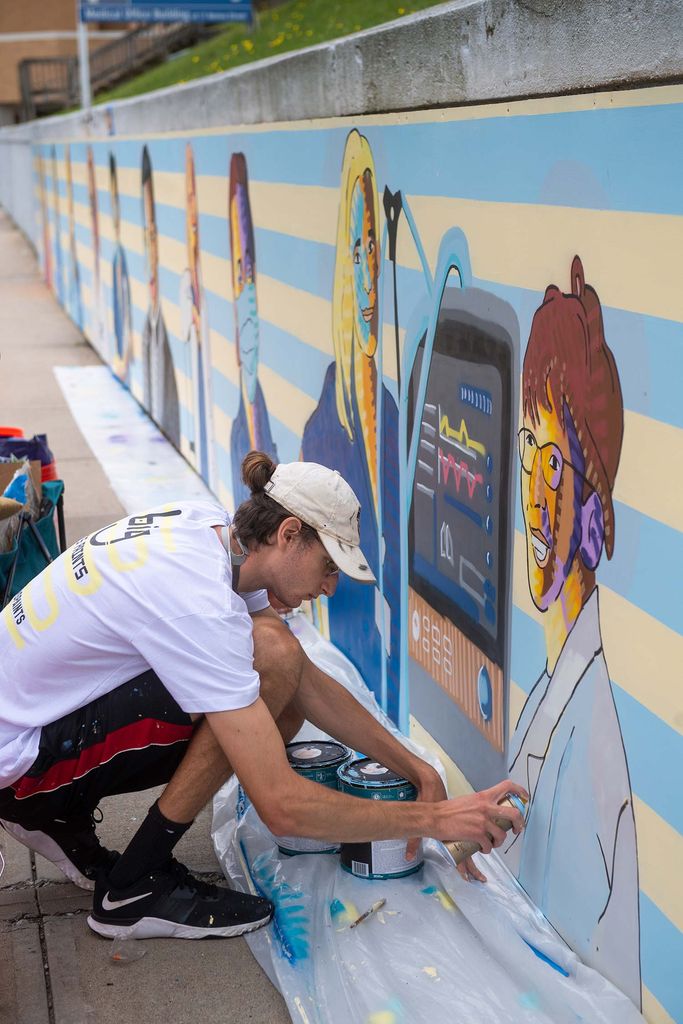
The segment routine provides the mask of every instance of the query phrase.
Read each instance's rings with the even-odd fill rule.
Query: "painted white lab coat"
[[[545,671],[529,695],[510,744],[509,775],[528,789],[531,797],[525,830],[519,838],[510,836],[500,854],[545,916],[582,960],[613,982],[640,1008],[641,1003],[638,864],[633,804],[625,751],[600,636],[597,586],[586,602],[562,650],[552,676]]]

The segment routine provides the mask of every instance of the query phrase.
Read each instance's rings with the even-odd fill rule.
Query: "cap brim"
[[[344,543],[329,535],[318,532],[319,539],[335,563],[344,574],[356,580],[366,583],[376,583],[375,577],[370,568],[368,563],[359,546],[354,546]]]

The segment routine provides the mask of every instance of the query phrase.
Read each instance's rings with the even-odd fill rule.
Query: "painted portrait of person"
[[[180,443],[180,426],[178,392],[172,355],[161,306],[159,276],[159,255],[152,167],[148,148],[144,145],[142,153],[142,210],[146,266],[149,288],[149,305],[142,333],[143,402],[149,413],[170,441],[178,448]]]
[[[91,218],[91,229],[93,264],[93,271],[91,341],[100,355],[105,361],[110,362],[112,356],[109,343],[109,334],[107,320],[107,307],[101,275],[99,214],[95,163],[92,147],[87,146],[87,168],[89,203]]]
[[[185,152],[186,219],[187,265],[180,282],[181,339],[189,345],[190,369],[192,384],[192,410],[194,423],[193,438],[190,443],[194,458],[195,467],[202,477],[213,490],[217,485],[213,454],[213,436],[210,335],[201,271],[199,227],[199,218],[194,157],[192,147],[188,142]]]
[[[247,166],[244,154],[235,152],[231,157],[229,184],[229,227],[235,332],[235,345],[240,372],[240,392],[238,413],[233,423],[231,435],[231,461],[233,494],[235,505],[247,499],[250,494],[241,479],[241,462],[249,451],[255,449],[266,452],[275,462],[279,461],[272,435],[266,403],[258,377],[259,347],[259,319],[257,306],[255,241],[249,194]]]
[[[113,363],[113,370],[126,385],[129,381],[132,338],[132,310],[129,280],[125,250],[121,242],[120,207],[116,159],[110,152],[109,161],[110,198],[114,233],[114,256],[112,266],[112,306],[115,348]]]
[[[56,148],[53,144],[51,150],[51,170],[53,201],[54,226],[52,234],[54,253],[54,276],[53,285],[60,304],[64,304],[64,292],[63,267],[61,241],[61,223],[58,168]]]
[[[627,761],[600,631],[600,596],[595,574],[603,554],[611,559],[615,548],[614,486],[621,453],[624,420],[622,395],[616,363],[605,338],[601,306],[595,290],[585,282],[582,260],[575,256],[571,268],[571,291],[568,295],[551,285],[534,316],[523,365],[523,426],[519,432],[520,484],[530,596],[543,621],[548,660],[523,709],[510,744],[509,775],[528,789],[531,797],[525,831],[502,848],[504,860],[558,932],[588,965],[598,970],[640,1006],[639,883],[634,809]]]
[[[318,406],[305,426],[302,444],[302,459],[322,463],[339,470],[361,500],[360,543],[378,582],[375,587],[363,586],[342,575],[328,611],[330,639],[353,661],[369,687],[380,697],[382,676],[386,673],[387,711],[395,721],[398,714],[400,653],[399,626],[400,555],[399,538],[398,410],[393,396],[379,379],[376,356],[381,325],[378,295],[380,264],[380,215],[374,162],[368,140],[354,129],[348,136],[343,154],[332,305],[332,328],[335,359],[327,369]]]
[[[40,150],[37,156],[37,167],[41,217],[42,255],[42,267],[44,279],[49,288],[53,286],[53,258],[51,242],[45,176],[44,160]]]
[[[68,233],[69,242],[66,263],[66,282],[65,286],[66,308],[73,321],[82,329],[83,325],[83,316],[80,283],[80,273],[76,245],[74,207],[72,167],[70,145],[65,145],[65,163]]]

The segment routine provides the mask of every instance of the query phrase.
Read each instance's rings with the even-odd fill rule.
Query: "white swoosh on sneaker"
[[[122,900],[114,901],[109,900],[107,891],[102,901],[102,909],[108,911],[118,909],[138,901],[152,895],[152,892],[146,893]]]

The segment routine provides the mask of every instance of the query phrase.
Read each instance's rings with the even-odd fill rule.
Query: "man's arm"
[[[340,684],[313,664],[302,649],[303,667],[296,703],[299,713],[327,733],[354,749],[359,749],[407,778],[416,785],[419,801],[436,802],[446,800],[446,790],[438,773],[426,762],[414,755],[389,732]],[[472,878],[485,882],[486,878],[473,862],[472,857],[458,865],[458,871],[466,880]],[[275,619],[285,629],[279,615],[271,607],[251,613],[253,618],[269,617]],[[407,842],[406,859],[411,861],[416,853],[421,839],[414,837]],[[484,851],[491,848],[483,844]]]
[[[410,752],[361,705],[345,687],[315,665],[303,651],[304,664],[296,700],[297,708],[307,720],[353,750],[359,750],[405,777],[417,787],[421,798],[436,800],[445,799],[447,795],[439,774],[430,765]],[[273,617],[281,622],[273,607],[252,613],[252,618]]]
[[[436,801],[446,798],[446,792],[440,777],[431,765],[415,755],[402,744],[363,707],[345,687],[316,666],[306,655],[303,673],[297,696],[297,706],[308,720],[353,750],[359,750],[375,760],[397,772],[415,784],[421,792],[421,796]]]
[[[429,836],[442,840],[471,839],[479,844],[485,853],[502,843],[506,833],[493,821],[500,812],[498,801],[509,791],[525,796],[523,788],[508,780],[489,790],[453,800],[407,803],[365,800],[340,793],[300,777],[289,766],[281,736],[263,700],[259,698],[250,707],[239,710],[209,713],[206,717],[220,745],[263,821],[275,835],[293,835],[350,842]],[[522,828],[522,818],[518,811],[507,812],[517,830]]]

